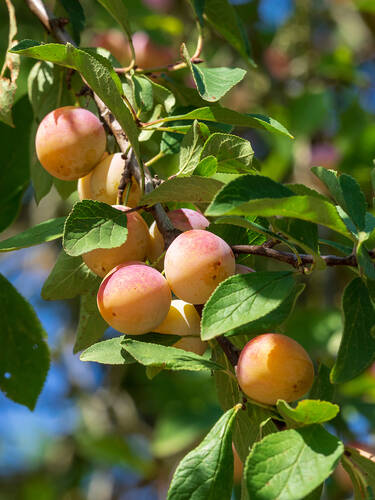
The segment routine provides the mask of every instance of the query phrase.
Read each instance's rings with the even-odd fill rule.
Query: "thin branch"
[[[239,352],[237,349],[226,337],[222,336],[217,336],[216,339],[232,366],[235,367],[238,363],[239,356]]]
[[[262,256],[274,259],[288,264],[298,269],[300,266],[297,258],[295,254],[277,250],[267,247],[263,245],[259,246],[255,245],[233,245],[232,250],[238,254],[248,254]],[[327,266],[344,266],[357,267],[358,263],[355,255],[351,254],[343,257],[332,255],[325,255],[320,257],[325,261]],[[314,264],[314,256],[307,254],[299,254],[301,264],[305,265]],[[370,251],[369,254],[371,258],[375,258],[375,251]]]

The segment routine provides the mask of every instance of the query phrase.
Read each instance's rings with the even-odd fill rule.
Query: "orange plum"
[[[256,337],[247,343],[240,354],[236,371],[238,382],[242,390],[249,398],[265,404],[274,405],[279,398],[289,402],[294,401],[302,396],[311,388],[314,377],[314,369],[311,359],[301,345],[291,338],[281,334],[267,333]]]
[[[235,270],[235,260],[232,250],[224,240],[214,234],[204,230],[190,230],[179,235],[168,248],[165,257],[165,275],[170,286],[175,295],[185,301],[194,304],[204,304],[220,282],[234,274]]]
[[[103,280],[98,291],[97,302],[100,313],[105,321],[111,326],[120,332],[135,335],[143,334],[154,330],[164,319],[167,315],[171,304],[171,292],[166,280],[157,270],[140,262],[128,262],[113,269]]]
[[[206,343],[201,340],[200,337],[183,337],[183,338],[173,345],[173,347],[177,348],[200,355],[203,355],[207,348]]]
[[[91,270],[99,276],[103,277],[112,269],[116,266],[123,263],[135,260],[144,260],[148,249],[149,241],[149,234],[147,224],[137,212],[133,212],[127,215],[127,224],[128,234],[127,239],[123,245],[108,249],[96,249],[87,253],[82,256],[84,262]],[[121,205],[113,205],[113,207],[123,211],[129,208]]]
[[[85,109],[72,106],[67,106],[56,109],[45,116],[39,125],[35,139],[36,153],[41,164],[50,174],[62,180],[75,180],[88,174],[100,160],[105,150],[106,144],[106,133],[99,119],[92,113]]]
[[[200,212],[186,208],[182,208],[167,212],[167,215],[176,228],[183,232],[193,229],[205,229],[209,226],[209,222]],[[150,227],[150,244],[148,257],[151,262],[155,262],[160,257],[164,250],[164,241],[162,236],[157,227],[156,222],[153,222]]]

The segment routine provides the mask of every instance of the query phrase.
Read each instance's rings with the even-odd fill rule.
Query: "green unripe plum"
[[[186,336],[200,336],[200,317],[194,306],[182,300],[176,299],[171,301],[171,305],[166,318],[164,320],[154,331],[158,333],[167,334]]]
[[[183,232],[194,229],[206,229],[209,225],[209,221],[200,212],[186,208],[180,208],[166,213],[174,226],[176,228]],[[164,239],[157,227],[156,222],[153,222],[150,227],[150,244],[148,257],[151,262],[155,262],[162,254],[164,250]]]
[[[91,199],[103,202],[112,205],[116,203],[119,186],[124,168],[125,163],[121,153],[115,153],[107,156],[101,160],[89,174],[78,181],[78,193],[80,199]],[[127,202],[127,206],[134,207],[138,205],[141,195],[141,190],[137,181],[133,178]]]
[[[312,362],[309,356],[302,346],[290,337],[281,334],[267,333],[256,337],[247,343],[241,352],[236,369],[237,380],[243,392],[250,398],[261,403],[275,405],[278,399],[282,399],[288,402],[294,401],[302,396],[311,388],[314,377],[314,370]]]
[[[253,272],[255,272],[255,270],[249,267],[242,264],[236,264],[235,269],[235,274],[247,274]]]
[[[82,256],[84,263],[98,276],[103,277],[111,270],[118,265],[126,262],[135,260],[140,261],[145,259],[147,253],[149,242],[149,237],[148,226],[141,216],[137,212],[127,213],[127,226],[128,232],[127,239],[124,244],[118,247],[107,249],[98,249],[90,251]],[[121,205],[112,205],[119,210],[124,211],[129,208]]]
[[[165,275],[170,286],[175,295],[181,299],[192,304],[204,304],[220,282],[234,274],[235,270],[235,260],[232,250],[225,241],[211,232],[203,230],[190,230],[179,235],[168,248],[165,257]]]
[[[39,125],[35,139],[36,153],[41,164],[51,175],[62,180],[75,180],[88,174],[100,160],[106,148],[106,133],[99,119],[92,113],[85,109],[72,106],[67,106],[56,109],[45,116]]]
[[[138,335],[153,331],[164,319],[167,315],[171,304],[171,292],[166,280],[157,270],[140,262],[129,262],[116,267],[105,277],[100,286],[97,297],[98,308],[104,320],[111,326],[122,333]]]
[[[177,348],[200,355],[203,355],[206,350],[207,346],[206,343],[201,340],[200,337],[183,337],[183,338],[173,345],[173,347]]]

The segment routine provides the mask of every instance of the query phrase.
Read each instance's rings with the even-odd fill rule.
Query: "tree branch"
[[[255,245],[234,245],[232,248],[233,252],[239,254],[248,254],[262,256],[274,259],[288,264],[298,269],[300,267],[296,255],[292,253],[276,250],[263,245],[259,246]],[[344,266],[357,267],[358,263],[355,254],[342,257],[333,255],[325,255],[320,257],[325,261],[327,266]],[[301,263],[306,265],[313,264],[314,260],[313,255],[305,254],[299,254],[301,261]],[[369,251],[370,258],[375,258],[375,251]]]
[[[233,367],[235,367],[238,363],[239,356],[239,352],[235,347],[226,337],[222,336],[217,336],[216,339],[218,343],[221,347],[224,353]]]

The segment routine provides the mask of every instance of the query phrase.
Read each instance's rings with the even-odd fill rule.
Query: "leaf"
[[[168,89],[160,84],[155,82],[149,78],[144,75],[142,76],[151,83],[153,91],[154,100],[158,103],[164,106],[165,112],[170,113],[174,107],[176,103],[176,99],[173,93]]]
[[[75,296],[88,293],[99,286],[101,279],[91,271],[82,260],[80,256],[76,257],[72,257],[61,251],[53,269],[44,284],[41,293],[43,300],[61,300],[74,298]]]
[[[83,30],[85,26],[85,15],[82,7],[79,0],[59,0],[62,4],[68,15],[68,16],[72,30],[73,37],[77,45],[81,44],[80,43],[80,35]]]
[[[153,107],[154,98],[153,97],[153,86],[150,80],[142,76],[132,75],[132,79],[134,91],[134,96],[135,102],[139,110],[144,111],[150,111]]]
[[[204,24],[204,21],[203,16],[204,12],[205,0],[191,0],[192,5],[199,21],[201,26],[205,25]]]
[[[89,347],[99,341],[108,328],[108,324],[104,321],[99,312],[97,305],[97,290],[99,286],[99,282],[97,285],[91,292],[81,296],[79,319],[77,330],[76,339],[73,349],[74,354]]]
[[[203,99],[210,102],[215,102],[221,99],[230,89],[244,78],[246,71],[240,68],[228,68],[224,67],[216,68],[206,68],[191,62],[191,58],[184,43],[181,48],[181,53],[191,72],[195,82],[198,92]]]
[[[80,358],[81,361],[89,361],[113,365],[121,365],[134,363],[135,361],[122,347],[123,336],[121,336],[99,342],[94,344],[81,353]]]
[[[363,450],[351,447],[346,447],[345,452],[345,456],[355,467],[359,469],[367,484],[372,490],[375,494],[375,455],[367,452]]]
[[[129,17],[125,2],[124,0],[97,0],[110,14],[118,23],[122,28],[125,32],[130,40],[132,35],[129,22]]]
[[[213,198],[217,192],[223,185],[221,182],[215,179],[204,177],[193,176],[191,177],[178,177],[170,179],[164,182],[156,189],[150,193],[143,196],[139,204],[151,206],[160,203],[164,203],[172,201],[177,202],[204,203],[209,203]]]
[[[249,494],[258,500],[300,500],[310,493],[329,476],[336,466],[344,450],[343,444],[335,437],[318,425],[313,425],[295,430],[286,430],[267,436],[260,442],[255,444],[246,462],[244,473],[247,483]]]
[[[365,225],[366,203],[364,196],[357,181],[349,175],[345,174],[338,175],[336,171],[326,169],[322,167],[313,167],[312,170],[315,175],[325,184],[335,200],[346,212],[359,230],[363,230]]]
[[[212,28],[222,35],[225,40],[230,43],[235,50],[246,60],[246,62],[256,66],[251,57],[250,45],[247,37],[235,10],[228,0],[205,0],[204,7],[204,12]]]
[[[12,108],[14,101],[17,88],[17,83],[20,67],[20,59],[18,55],[7,52],[18,43],[14,39],[17,33],[17,26],[14,7],[10,0],[6,0],[9,16],[9,29],[8,46],[5,61],[0,74],[0,121],[10,126],[14,127],[12,115]],[[4,76],[7,70],[10,74],[10,78]]]
[[[266,333],[273,330],[272,329],[280,327],[289,317],[293,311],[298,298],[305,288],[305,284],[299,284],[295,285],[291,292],[281,303],[281,304],[272,311],[259,318],[244,325],[228,331],[224,336],[251,335]]]
[[[286,128],[274,119],[260,114],[244,114],[219,106],[212,106],[199,108],[182,115],[174,115],[163,118],[163,122],[167,122],[179,120],[183,121],[188,120],[198,120],[212,122],[222,123],[240,127],[246,127],[264,129],[270,132],[293,138]]]
[[[20,209],[24,192],[30,181],[29,160],[29,151],[30,131],[33,118],[31,107],[26,96],[22,96],[13,107],[13,117],[16,128],[12,128],[0,122],[0,148],[2,153],[2,157],[7,160],[5,164],[3,161],[3,167],[0,171],[0,232],[9,226],[16,218]]]
[[[296,427],[305,426],[313,424],[320,424],[326,422],[335,418],[339,411],[339,406],[326,401],[307,399],[305,400],[299,401],[296,408],[292,408],[288,403],[282,400],[278,400],[277,405],[277,409],[282,417],[286,419],[289,427]]]
[[[278,216],[291,217],[304,220],[325,226],[349,238],[353,239],[339,215],[335,206],[329,202],[315,196],[302,196],[294,195],[290,189],[267,178],[259,175],[244,175],[228,183],[218,192],[206,211],[206,215],[212,216],[229,215],[257,215],[265,217]]]
[[[204,139],[203,135],[201,131],[199,122],[195,120],[184,137],[181,143],[180,149],[179,170],[176,175],[188,175],[192,173],[195,169],[199,161],[201,151],[204,143]]]
[[[331,379],[332,383],[341,383],[352,379],[364,371],[372,362],[375,358],[375,339],[372,335],[371,332],[375,324],[375,312],[373,303],[371,301],[368,290],[360,278],[354,278],[347,286],[344,291],[342,303],[344,315],[344,330],[335,364],[332,369],[331,374]]]
[[[309,399],[319,399],[331,401],[334,401],[334,397],[335,387],[331,384],[330,379],[330,369],[322,363],[319,366],[318,372],[316,376],[312,387],[309,393]]]
[[[76,203],[66,220],[64,229],[63,242],[63,246],[66,253],[71,256],[77,256],[99,248],[111,248],[120,246],[126,241],[127,235],[127,218],[125,213],[104,203],[92,200],[84,200]]]
[[[232,491],[233,475],[232,429],[237,412],[241,409],[241,405],[236,405],[235,407],[227,411],[219,420],[200,444],[182,459],[175,472],[167,495],[167,500],[218,500],[230,500]]]
[[[181,349],[150,343],[146,343],[139,341],[125,338],[122,343],[124,350],[130,354],[136,361],[145,366],[161,367],[163,369],[176,371],[180,370],[197,371],[202,371],[221,370],[223,367],[201,356],[194,353],[185,351]]]
[[[217,162],[217,171],[224,173],[246,173],[254,170],[252,163],[254,152],[249,141],[240,137],[231,134],[215,133],[209,137],[204,145],[200,158],[200,160],[212,156],[216,158]]]
[[[208,300],[203,310],[201,326],[201,340],[207,340],[263,317],[268,313],[276,309],[291,292],[295,284],[292,272],[287,272],[260,271],[243,275],[235,275],[220,283]]]
[[[0,252],[12,251],[41,244],[62,237],[65,219],[65,217],[58,218],[52,219],[43,222],[16,235],[6,239],[0,242]]]
[[[218,164],[216,158],[213,156],[208,156],[201,160],[200,160],[193,173],[193,175],[205,177],[209,177],[213,175],[217,172],[217,168]]]
[[[124,103],[116,83],[111,72],[106,65],[99,61],[97,55],[96,57],[82,50],[75,48],[70,44],[43,44],[30,40],[24,40],[11,50],[12,52],[38,59],[52,62],[56,64],[74,69],[80,73],[91,88],[107,106],[117,119],[125,132],[140,164],[141,160],[138,139],[138,130],[136,125],[128,108]],[[113,5],[118,2],[123,3],[121,0],[110,3]]]
[[[4,277],[0,274],[0,312],[1,320],[0,343],[0,387],[7,397],[18,403],[25,405],[32,410],[42,389],[49,367],[49,353],[47,345],[44,339],[46,335],[32,307]]]

